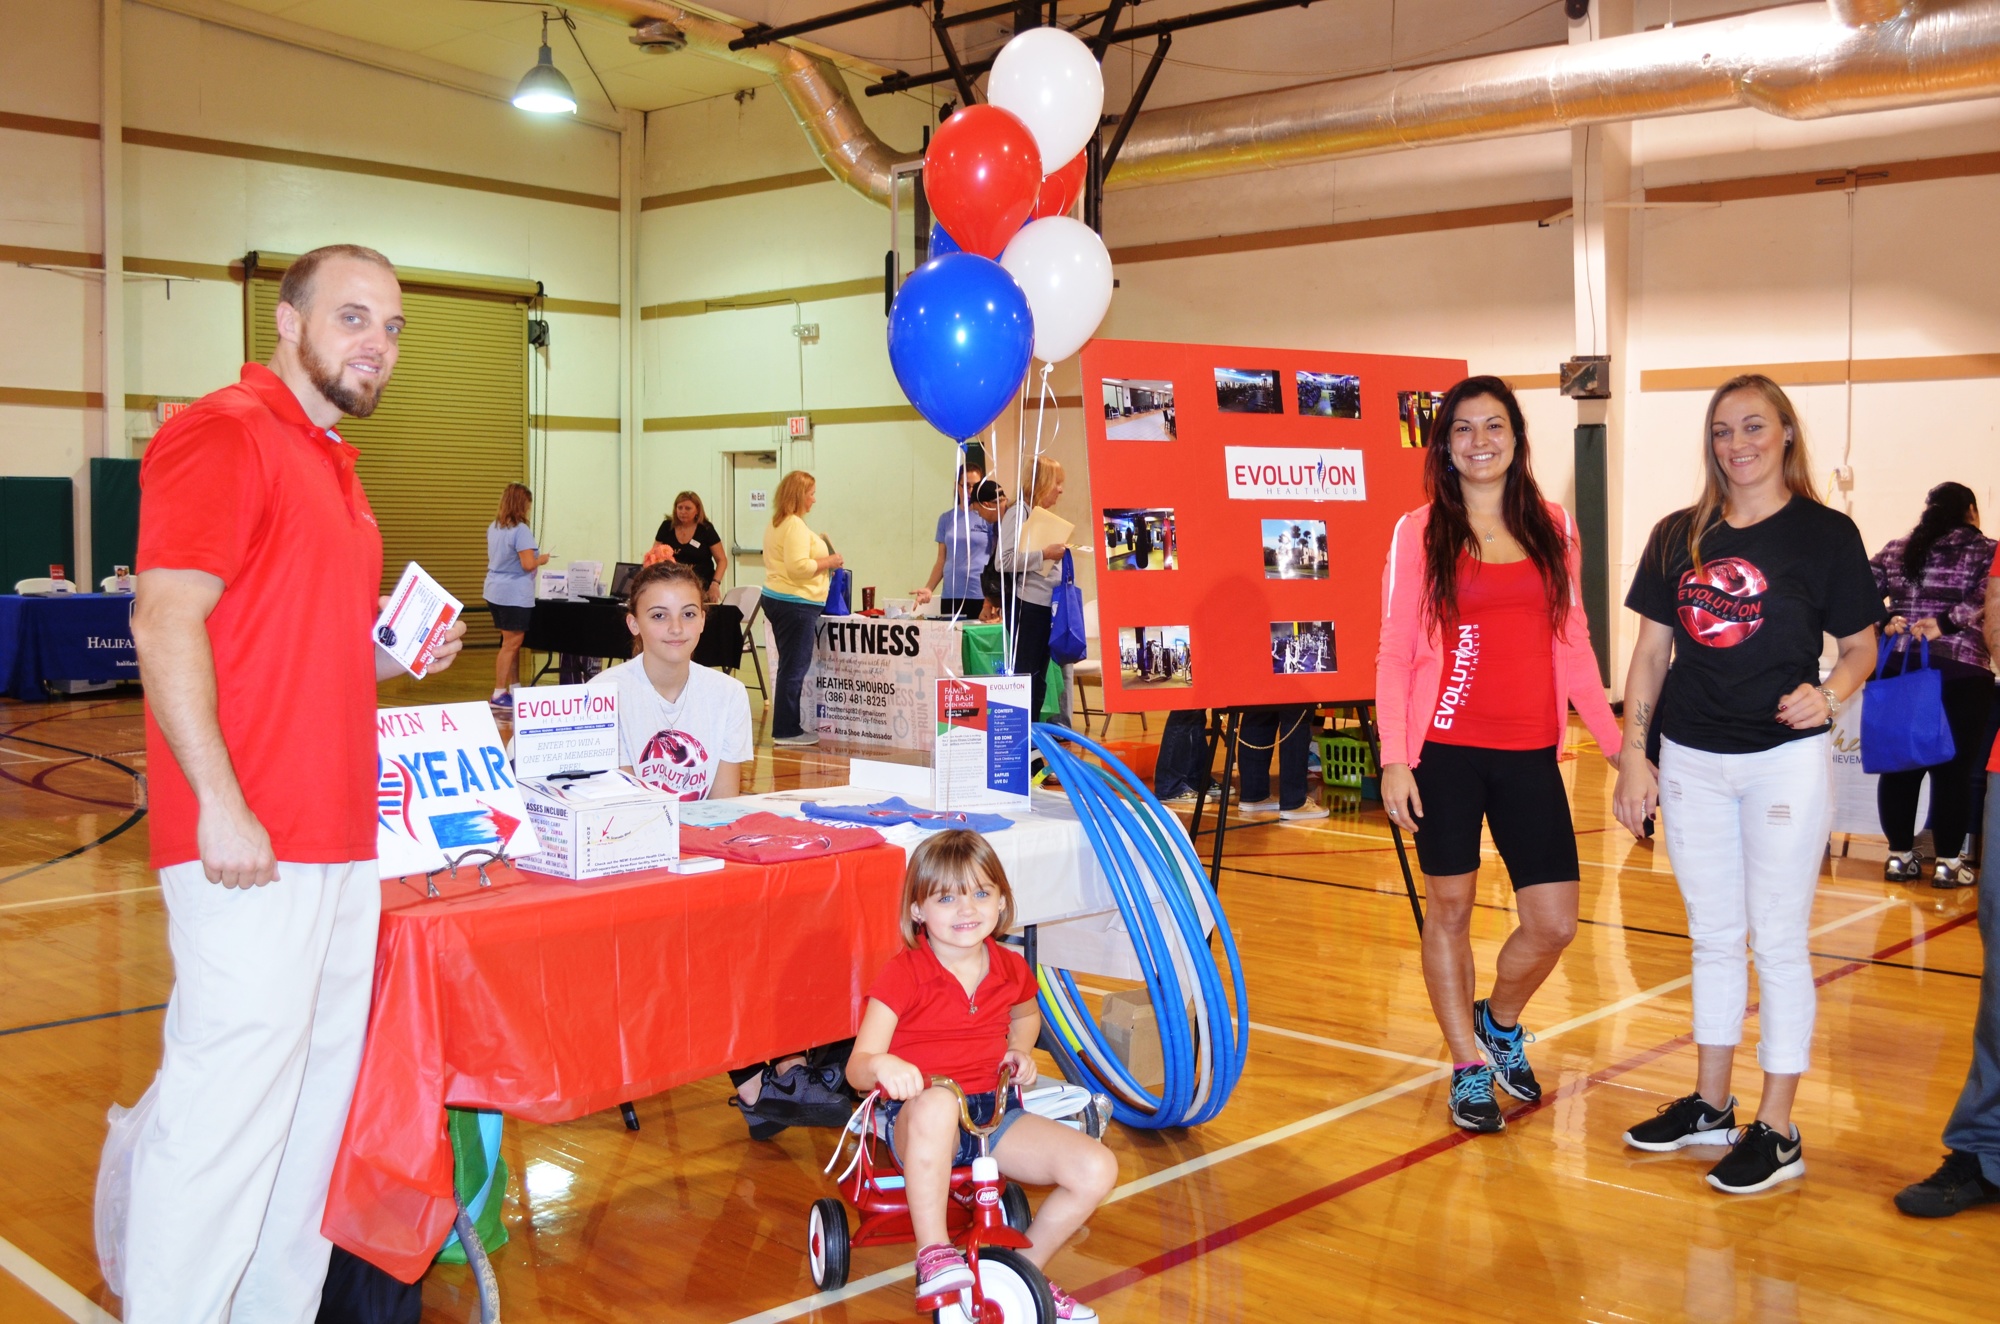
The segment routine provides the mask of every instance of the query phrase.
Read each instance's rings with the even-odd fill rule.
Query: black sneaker
[[[1802,1141],[1794,1126],[1792,1137],[1784,1138],[1762,1121],[1757,1121],[1735,1132],[1734,1148],[1708,1173],[1706,1180],[1716,1189],[1733,1194],[1749,1194],[1763,1191],[1784,1181],[1803,1176]]]
[[[1729,1133],[1735,1127],[1734,1112],[1736,1101],[1733,1096],[1719,1113],[1696,1092],[1661,1106],[1655,1118],[1637,1125],[1626,1132],[1623,1138],[1626,1144],[1646,1151],[1667,1152],[1691,1146],[1725,1146],[1733,1143]]]
[[[1454,1068],[1450,1091],[1450,1113],[1455,1124],[1466,1130],[1481,1133],[1495,1133],[1504,1129],[1505,1121],[1493,1093],[1493,1072],[1486,1064]]]
[[[1518,1025],[1509,1030],[1502,1030],[1491,1015],[1488,1000],[1475,1001],[1475,1036],[1501,1087],[1520,1101],[1535,1103],[1542,1098],[1542,1090],[1527,1060],[1525,1048],[1535,1037]]]
[[[746,1124],[749,1136],[752,1140],[765,1141],[773,1139],[788,1128],[783,1124],[763,1117],[752,1106],[744,1105],[739,1096],[732,1093],[727,1100],[728,1105],[741,1113]]]
[[[1978,1205],[2000,1201],[2000,1186],[1984,1177],[1980,1158],[1973,1153],[1951,1150],[1938,1170],[1925,1180],[1905,1188],[1894,1197],[1895,1206],[1906,1215],[1923,1218],[1948,1217]]]
[[[857,1102],[843,1088],[839,1066],[829,1066],[816,1069],[799,1064],[780,1074],[765,1073],[755,1109],[760,1116],[789,1126],[845,1128]]]

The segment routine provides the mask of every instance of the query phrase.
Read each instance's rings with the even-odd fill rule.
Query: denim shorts
[[[902,1101],[885,1101],[879,1114],[891,1152],[899,1166],[904,1163],[897,1141],[895,1121],[904,1105]],[[982,1126],[991,1121],[996,1103],[996,1092],[989,1091],[967,1094],[967,1108],[974,1121]],[[1013,1105],[1006,1109],[997,1128],[987,1139],[986,1152],[990,1155],[996,1151],[1001,1140],[1014,1123],[1028,1113],[1019,1105],[1017,1092]],[[979,1138],[966,1131],[961,1122],[957,1149],[952,1162],[953,1167],[969,1166],[981,1153]]]

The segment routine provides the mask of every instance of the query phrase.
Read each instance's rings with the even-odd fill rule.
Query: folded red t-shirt
[[[679,840],[683,854],[712,856],[743,863],[772,864],[857,850],[883,844],[884,840],[873,828],[833,826],[760,811],[723,827],[681,827]]]

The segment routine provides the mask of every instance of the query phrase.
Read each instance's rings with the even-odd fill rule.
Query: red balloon
[[[1084,188],[1088,165],[1086,149],[1061,168],[1045,176],[1041,183],[1037,199],[1032,214],[1034,220],[1066,215],[1071,209]]]
[[[933,214],[964,251],[995,260],[1031,215],[1041,185],[1042,168],[1036,143],[1028,127],[1011,112],[989,105],[975,105],[959,110],[935,133],[925,157],[924,188]]]

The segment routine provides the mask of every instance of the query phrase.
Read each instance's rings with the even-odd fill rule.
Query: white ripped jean
[[[1740,1043],[1748,998],[1747,940],[1758,969],[1761,1029],[1757,1060],[1771,1074],[1802,1074],[1808,1067],[1817,1000],[1808,948],[1811,908],[1831,822],[1829,736],[1818,735],[1747,754],[1715,754],[1663,741],[1660,759],[1660,803],[1668,855],[1686,907],[1692,946],[1693,1032],[1697,1045],[1732,1046]]]

